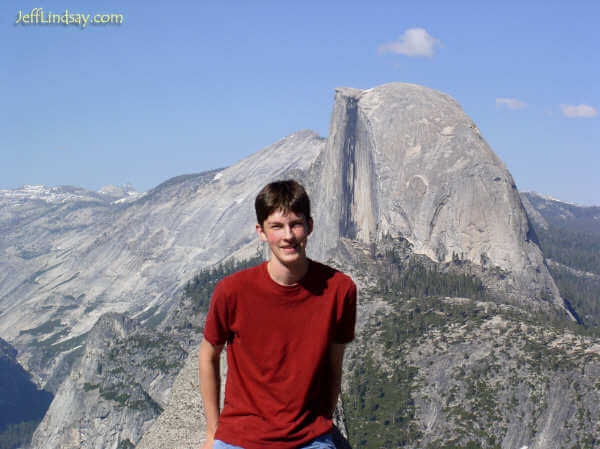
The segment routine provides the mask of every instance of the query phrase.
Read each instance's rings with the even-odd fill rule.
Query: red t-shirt
[[[224,407],[219,418],[215,439],[249,449],[288,449],[300,446],[332,429],[332,420],[327,409],[332,386],[328,379],[328,348],[331,343],[347,343],[353,339],[356,316],[356,286],[349,277],[338,271],[310,260],[309,269],[303,280],[293,286],[282,286],[273,281],[267,271],[266,262],[258,266],[238,272],[224,279],[215,287],[205,325],[204,336],[213,345],[227,344],[228,370]]]

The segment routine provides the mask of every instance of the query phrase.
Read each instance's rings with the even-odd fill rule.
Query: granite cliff
[[[320,169],[315,188],[316,216],[320,219],[313,240],[317,255],[324,259],[335,247],[340,237],[355,239],[367,244],[380,242],[385,235],[404,238],[412,244],[414,252],[443,263],[456,258],[502,270],[503,278],[497,285],[503,296],[528,307],[551,310],[557,307],[569,314],[546,267],[511,175],[483,138],[473,121],[464,113],[457,102],[445,94],[417,85],[393,83],[366,90],[337,88],[326,149],[320,156]]]
[[[87,449],[124,448],[133,446],[159,415],[167,404],[172,383],[187,355],[186,351],[170,336],[140,326],[139,322],[130,319],[122,314],[109,313],[102,316],[88,334],[85,346],[80,358],[76,360],[68,377],[62,382],[48,411],[33,436],[31,448]]]

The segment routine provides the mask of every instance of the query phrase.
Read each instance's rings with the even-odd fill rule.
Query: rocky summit
[[[455,257],[502,270],[504,279],[499,285],[505,296],[510,296],[519,303],[546,309],[554,307],[564,308],[562,299],[545,265],[512,177],[502,162],[492,151],[473,122],[454,99],[434,90],[412,84],[392,83],[365,90],[337,88],[326,150],[320,156],[321,163],[319,176],[315,188],[318,223],[313,241],[317,256],[325,257],[341,237],[356,239],[368,244],[377,242],[387,235],[404,238],[412,244],[415,253],[423,254],[438,262],[448,262]]]

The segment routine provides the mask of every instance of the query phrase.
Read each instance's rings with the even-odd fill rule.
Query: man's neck
[[[267,270],[272,280],[278,284],[284,286],[291,286],[299,282],[307,273],[309,266],[309,262],[307,258],[304,258],[291,266],[287,266],[280,263],[276,260],[270,259],[267,265]]]

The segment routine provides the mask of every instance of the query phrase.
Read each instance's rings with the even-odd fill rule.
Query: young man
[[[303,187],[294,180],[271,182],[258,194],[255,203],[258,237],[270,246],[270,261],[227,277],[215,287],[206,321],[199,359],[199,373],[206,418],[206,442],[202,449],[250,449],[335,448],[331,438],[332,418],[340,390],[344,345],[353,339],[356,314],[356,287],[349,277],[331,268],[308,259],[305,252],[307,239],[313,228],[309,199]],[[224,408],[220,413],[218,404],[220,379],[219,368],[219,354],[227,342],[228,370]]]

